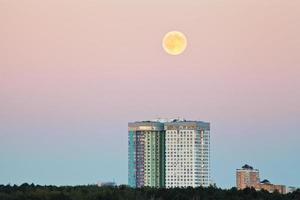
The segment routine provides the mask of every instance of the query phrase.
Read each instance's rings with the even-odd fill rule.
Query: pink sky
[[[29,0],[25,1],[9,0],[0,0],[0,125],[6,130],[18,127],[23,130],[1,132],[0,144],[13,145],[13,138],[32,134],[28,127],[57,127],[58,131],[62,126],[67,127],[65,132],[57,131],[63,135],[72,135],[73,126],[84,128],[91,122],[105,127],[105,133],[99,133],[101,138],[109,138],[113,135],[126,135],[126,122],[161,117],[175,117],[180,116],[212,122],[215,137],[226,138],[228,133],[237,136],[244,134],[238,131],[230,133],[218,125],[249,127],[256,125],[282,123],[295,127],[287,134],[291,141],[298,139],[300,114],[300,1],[292,0],[244,0],[162,1],[141,1],[133,0],[123,1],[111,0],[107,1],[95,0],[82,1],[76,0]],[[184,54],[177,56],[169,56],[162,50],[161,41],[165,33],[172,30],[178,30],[187,34],[188,46]],[[110,126],[117,126],[120,122],[119,134],[112,132]],[[254,130],[254,135],[260,135],[265,133]],[[271,133],[276,129],[271,127],[267,130]],[[86,132],[89,136],[94,134]],[[276,141],[280,141],[279,135]],[[32,144],[28,142],[24,146]]]

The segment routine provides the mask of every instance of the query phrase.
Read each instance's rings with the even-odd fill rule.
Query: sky
[[[0,184],[18,184],[25,183],[65,185],[92,184],[98,181],[114,181],[120,184],[127,184],[127,123],[140,120],[183,117],[187,119],[211,122],[211,141],[212,177],[217,186],[224,188],[235,186],[235,170],[247,163],[260,170],[260,177],[277,184],[300,186],[300,145],[300,1],[264,0],[167,0],[163,1],[129,0],[42,0],[0,0]],[[170,56],[163,51],[161,42],[165,33],[173,30],[181,31],[187,36],[188,46],[184,53],[178,56]]]

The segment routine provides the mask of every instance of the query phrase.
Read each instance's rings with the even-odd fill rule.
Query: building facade
[[[237,169],[236,172],[236,181],[237,189],[244,189],[248,187],[250,188],[253,187],[253,188],[258,184],[260,180],[259,175],[259,170],[255,169],[253,169],[253,167],[248,165],[244,165],[241,169]]]
[[[187,187],[210,186],[210,124],[205,122],[195,121],[187,121],[182,119],[180,120],[169,120],[149,121],[129,123],[128,126],[128,184],[132,187],[140,187],[144,186],[157,187]]]
[[[128,182],[129,186],[134,187],[141,187],[145,186],[156,187],[164,187],[165,183],[164,182],[165,173],[164,166],[164,143],[165,133],[163,124],[159,122],[137,122],[133,123],[129,123],[128,128]]]
[[[165,144],[166,181],[166,188],[179,187],[189,187],[210,186],[210,130],[209,123],[193,121],[176,121],[174,122],[165,123],[165,129],[166,133]]]

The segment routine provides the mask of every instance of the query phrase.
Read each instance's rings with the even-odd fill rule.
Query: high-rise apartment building
[[[237,169],[236,172],[236,184],[238,189],[244,189],[248,187],[251,188],[251,187],[255,188],[257,184],[258,184],[260,180],[259,177],[259,172],[258,170],[253,168],[253,167],[246,164],[241,169]]]
[[[164,166],[164,137],[165,139],[164,133],[165,133],[163,124],[159,122],[153,122],[148,121],[144,122],[137,122],[128,124],[128,184],[132,187],[140,187],[144,186],[157,187],[164,187],[165,183]]]
[[[166,120],[129,123],[129,162],[128,169],[129,185],[133,187],[149,186],[156,187],[187,187],[210,186],[210,124],[205,122],[195,121],[187,121],[183,120]]]
[[[174,121],[176,122],[165,123],[166,139],[165,145],[166,171],[166,188],[175,187],[187,187],[210,186],[210,127],[209,123],[194,121]]]

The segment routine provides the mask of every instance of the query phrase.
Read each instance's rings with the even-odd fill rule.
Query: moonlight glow
[[[183,53],[186,48],[187,44],[187,40],[184,34],[180,32],[176,31],[171,31],[166,34],[163,39],[162,45],[165,51],[169,54],[174,55],[178,55],[182,53]]]

